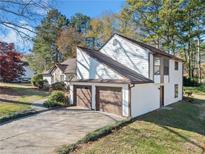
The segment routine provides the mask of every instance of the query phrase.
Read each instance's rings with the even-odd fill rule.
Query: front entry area
[[[96,110],[97,110],[101,111],[115,114],[120,115],[122,115],[122,88],[116,87],[96,87]]]
[[[74,85],[74,101],[77,106],[81,106],[82,107],[91,109],[92,95],[91,90],[91,86],[76,85],[75,87]]]

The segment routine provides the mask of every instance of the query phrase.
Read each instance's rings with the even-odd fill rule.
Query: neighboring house
[[[182,60],[176,57],[149,45],[131,39],[115,33],[99,51],[89,49],[81,47],[77,47],[77,79],[72,81],[70,84],[70,102],[74,104],[92,109],[116,114],[128,117],[135,117],[141,115],[159,108],[181,100],[183,95],[182,88]]]
[[[50,69],[44,72],[43,75],[43,79],[48,81],[48,82],[50,85],[54,83],[63,81],[64,82],[68,82],[73,79],[75,78],[76,74],[76,59],[74,58],[70,58],[65,61],[61,63],[55,65]]]
[[[27,62],[22,62],[24,63],[23,66],[23,67],[25,71],[24,70],[24,75],[20,76],[19,79],[21,81],[31,81],[31,80],[35,73],[31,68],[29,65],[29,63]]]

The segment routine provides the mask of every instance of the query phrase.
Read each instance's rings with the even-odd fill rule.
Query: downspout
[[[129,103],[128,101],[129,113],[129,117],[132,117],[131,110],[131,88],[135,87],[135,84],[128,84],[129,94],[129,101],[128,99]]]

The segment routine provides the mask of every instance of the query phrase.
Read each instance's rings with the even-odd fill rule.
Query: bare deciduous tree
[[[30,34],[34,33],[35,35],[35,31],[33,30],[35,26],[42,18],[46,13],[50,7],[50,4],[48,0],[0,0],[0,33],[5,33],[5,35],[9,28],[10,29],[16,31],[19,36],[23,38],[29,39],[33,39],[32,38]]]

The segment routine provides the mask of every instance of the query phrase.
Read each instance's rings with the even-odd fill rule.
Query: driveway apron
[[[75,142],[83,137],[88,133],[102,127],[112,123],[123,118],[117,117],[118,116],[109,115],[99,112],[76,109],[56,109],[58,110],[53,110],[27,117],[5,124],[0,126],[0,153],[5,154],[41,154],[54,153],[57,148],[65,144],[70,144]]]

